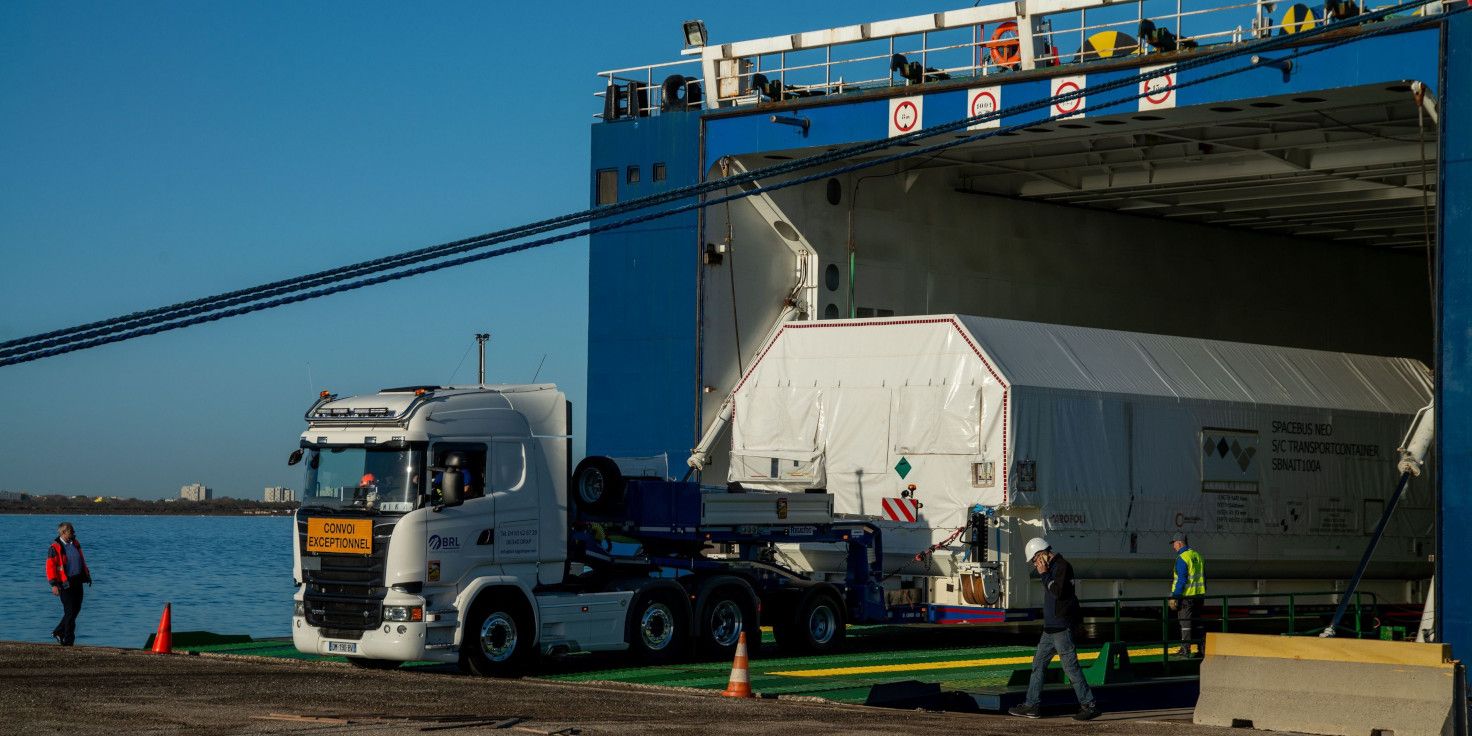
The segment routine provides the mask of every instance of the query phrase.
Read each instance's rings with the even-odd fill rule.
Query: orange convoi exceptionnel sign
[[[370,555],[372,551],[372,519],[363,519],[310,518],[308,522],[308,528],[306,552]]]

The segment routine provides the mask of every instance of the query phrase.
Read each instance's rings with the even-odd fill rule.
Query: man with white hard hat
[[[1095,699],[1083,676],[1072,637],[1072,631],[1082,620],[1080,605],[1074,587],[1071,565],[1042,538],[1034,538],[1026,543],[1024,554],[1041,577],[1044,588],[1044,627],[1033,661],[1026,702],[1008,710],[1010,714],[1030,718],[1041,718],[1039,706],[1047,667],[1056,653],[1080,703],[1080,711],[1073,717],[1077,720],[1090,720],[1100,715]]]

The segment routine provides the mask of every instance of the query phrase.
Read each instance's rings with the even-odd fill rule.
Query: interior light
[[[700,19],[684,21],[683,25],[686,47],[702,47],[706,45],[708,38],[708,34],[705,24]]]

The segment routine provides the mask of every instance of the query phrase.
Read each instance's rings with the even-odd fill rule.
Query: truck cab
[[[525,656],[519,650],[537,639],[536,607],[530,604],[534,589],[562,584],[567,567],[566,484],[571,442],[570,405],[554,385],[523,386],[407,387],[344,398],[324,393],[308,412],[298,460],[305,466],[305,485],[297,517],[294,562],[298,606],[293,628],[294,642],[304,652],[347,655],[351,661],[396,663],[408,660],[458,661],[466,617],[489,617],[476,604],[496,595],[509,601],[501,617],[483,626],[494,654]]]

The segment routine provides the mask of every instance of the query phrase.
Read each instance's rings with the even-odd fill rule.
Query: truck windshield
[[[395,449],[352,446],[311,448],[307,460],[302,507],[324,507],[332,509],[360,509],[371,512],[402,513],[414,509],[420,496],[422,472],[422,451],[413,449]]]

